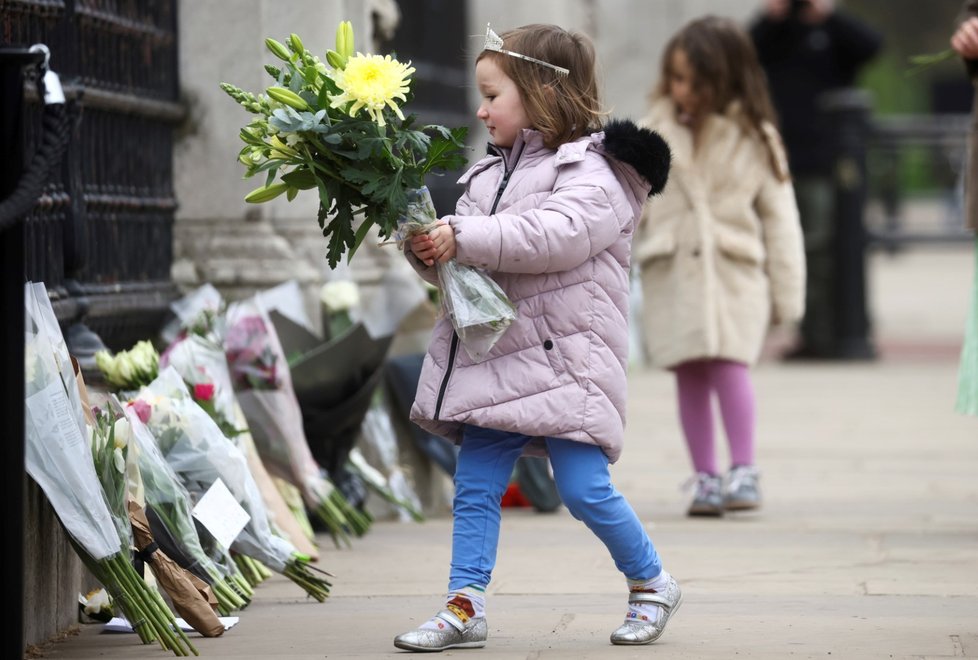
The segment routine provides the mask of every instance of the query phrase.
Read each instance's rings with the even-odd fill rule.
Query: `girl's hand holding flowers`
[[[412,251],[416,257],[428,266],[432,266],[435,262],[444,263],[456,256],[456,247],[453,227],[440,220],[438,225],[426,234],[418,234],[411,239],[410,246]]]

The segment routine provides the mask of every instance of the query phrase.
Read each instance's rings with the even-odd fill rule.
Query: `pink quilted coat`
[[[664,187],[669,165],[669,149],[656,134],[627,122],[612,122],[605,130],[563,145],[555,150],[544,147],[540,133],[526,128],[510,150],[495,150],[470,168],[458,181],[467,187],[457,205],[456,214],[442,218],[455,229],[458,262],[484,269],[502,288],[517,307],[517,318],[482,363],[474,363],[459,345],[448,317],[438,320],[426,356],[411,417],[419,426],[458,443],[463,423],[537,437],[529,449],[536,454],[543,446],[542,437],[555,437],[599,445],[613,463],[621,454],[625,419],[628,324],[629,268],[632,236],[645,199],[654,186],[656,193]],[[407,250],[408,259],[423,278],[437,284],[436,268],[426,267]]]

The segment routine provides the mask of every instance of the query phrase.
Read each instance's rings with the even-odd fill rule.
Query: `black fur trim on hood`
[[[629,120],[611,120],[604,128],[604,148],[607,153],[620,161],[632,166],[651,186],[649,197],[662,191],[666,184],[671,162],[671,152],[665,140],[657,133],[648,129],[638,127],[635,123]]]

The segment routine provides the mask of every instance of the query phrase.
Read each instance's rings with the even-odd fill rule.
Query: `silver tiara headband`
[[[508,50],[503,49],[503,39],[491,29],[490,23],[487,27],[484,50],[489,50],[527,61],[553,69],[559,76],[567,76],[569,73],[569,69],[552,64],[548,62]]]

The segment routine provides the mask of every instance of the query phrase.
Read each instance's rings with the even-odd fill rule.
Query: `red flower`
[[[127,404],[134,409],[139,419],[145,424],[149,422],[151,416],[152,410],[151,406],[142,399],[138,399]]]
[[[201,383],[199,384],[195,384],[193,394],[194,398],[201,401],[210,401],[214,395],[215,387],[213,383]]]

